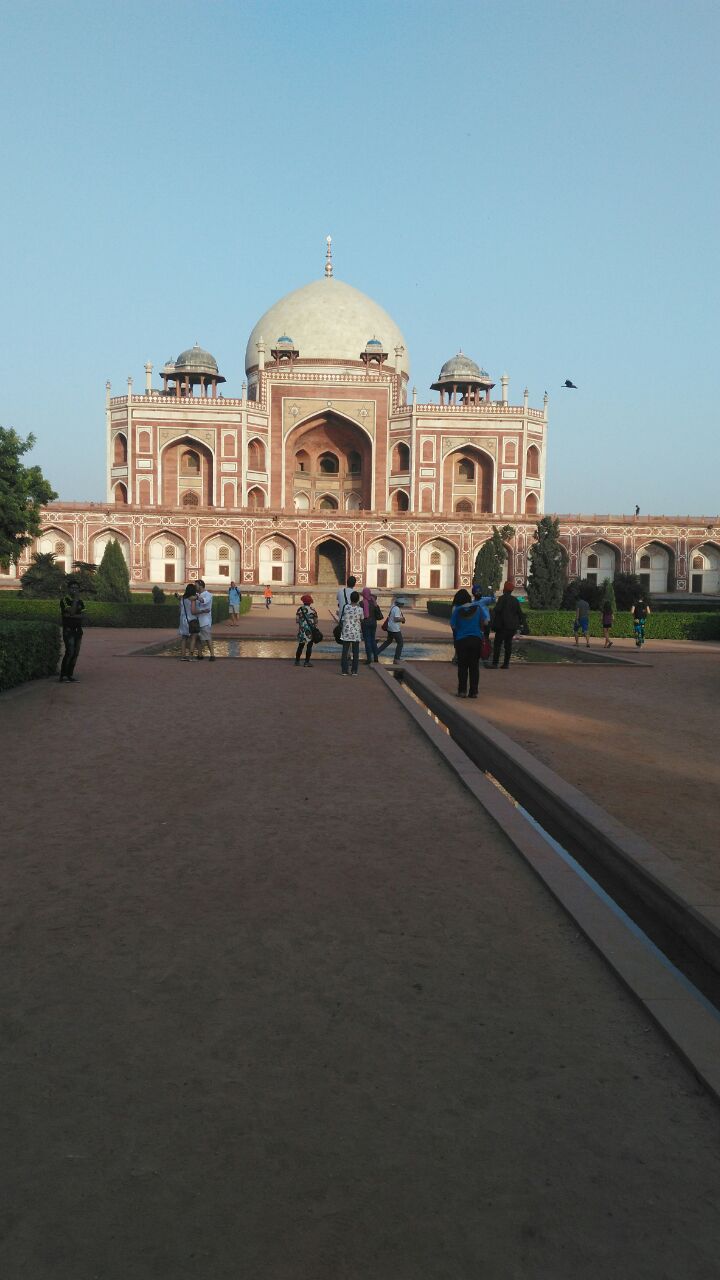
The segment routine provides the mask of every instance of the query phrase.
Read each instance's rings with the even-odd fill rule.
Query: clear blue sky
[[[244,0],[1,3],[0,54],[4,196],[0,205],[4,303],[0,310],[0,423],[38,436],[34,455],[63,499],[104,499],[104,383],[121,395],[128,373],[142,389],[146,359],[158,366],[196,340],[216,354],[230,394],[240,394],[245,341],[258,316],[279,296],[322,274],[325,234],[334,236],[336,274],[385,305],[405,333],[421,400],[444,360],[461,347],[498,378],[506,370],[515,404],[527,384],[533,406],[551,393],[548,510],[591,512],[718,513],[718,59],[720,8],[714,0],[424,2],[262,4]],[[559,390],[566,376],[578,383],[576,393]]]

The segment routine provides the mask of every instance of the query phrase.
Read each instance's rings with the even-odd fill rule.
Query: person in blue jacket
[[[479,679],[479,669],[484,629],[489,621],[489,612],[483,598],[474,601],[467,591],[459,591],[456,596],[450,620],[458,662],[458,697],[477,698]]]

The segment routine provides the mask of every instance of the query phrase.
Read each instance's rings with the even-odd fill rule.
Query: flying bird
[[[576,385],[570,379],[566,379],[563,385],[563,389],[578,389]]]

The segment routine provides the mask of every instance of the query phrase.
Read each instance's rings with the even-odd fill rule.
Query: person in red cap
[[[318,615],[313,606],[313,597],[309,594],[303,594],[301,598],[301,604],[296,612],[297,638],[298,643],[295,658],[295,665],[299,667],[302,654],[305,648],[305,656],[304,667],[310,667],[313,644],[316,638]]]
[[[519,602],[513,594],[514,586],[514,581],[508,580],[504,583],[503,594],[495,606],[492,616],[492,625],[495,631],[492,667],[497,668],[499,664],[500,651],[504,646],[504,655],[503,668],[507,669],[510,664],[513,636],[524,624],[524,616]]]

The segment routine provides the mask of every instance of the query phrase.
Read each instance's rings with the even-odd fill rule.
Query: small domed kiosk
[[[490,391],[495,385],[486,371],[461,351],[443,365],[436,383],[430,385],[439,392],[441,405],[448,404],[480,404],[482,398],[489,402]]]
[[[219,374],[217,362],[213,356],[196,343],[192,348],[182,351],[174,362],[170,360],[161,371],[163,382],[163,394],[183,398],[192,398],[195,394],[195,387],[200,387],[200,397],[217,398],[217,386],[227,381]]]

